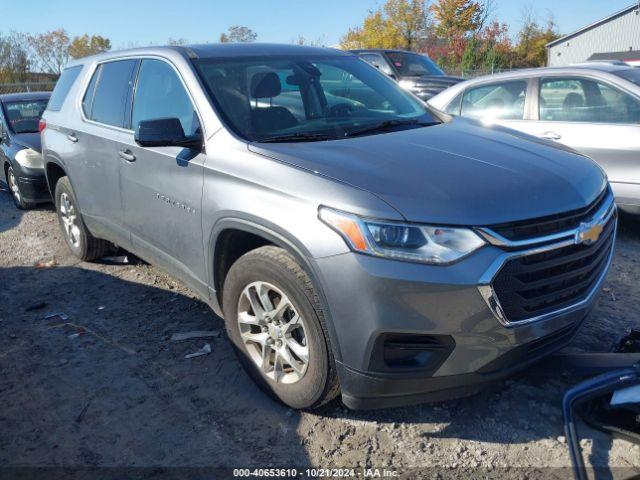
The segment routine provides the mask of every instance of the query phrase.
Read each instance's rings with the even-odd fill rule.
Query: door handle
[[[78,142],[78,138],[77,137],[74,133],[71,133],[66,136],[66,137],[70,142],[74,143]]]
[[[556,141],[561,139],[563,137],[559,134],[551,131],[547,131],[549,132],[546,132],[541,135],[539,135],[543,138]]]
[[[134,162],[136,159],[135,155],[130,152],[130,150],[122,150],[118,152],[118,155],[123,159],[129,162]]]

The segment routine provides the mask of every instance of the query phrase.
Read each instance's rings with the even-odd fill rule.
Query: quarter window
[[[527,80],[519,80],[485,85],[467,90],[464,94],[461,107],[461,115],[474,118],[487,119],[520,120],[524,119],[524,109],[526,96],[527,84]]]
[[[59,111],[61,108],[69,92],[81,70],[82,66],[76,66],[65,69],[58,80],[47,105],[47,109],[51,111]]]
[[[392,75],[393,71],[385,59],[380,54],[374,53],[363,53],[359,55],[363,60],[370,64],[379,69],[384,73],[388,75]]]
[[[91,81],[83,98],[82,106],[84,113],[87,118],[91,118],[92,114],[92,109],[93,101],[97,83],[101,72],[102,66],[99,66],[94,73],[92,77]]]
[[[95,121],[102,123],[119,127],[125,127],[125,120],[126,104],[129,97],[133,73],[137,63],[137,60],[120,60],[104,63],[99,68],[99,81],[97,81],[90,118]]]
[[[622,124],[635,124],[640,123],[640,102],[627,94],[602,82],[580,78],[547,78],[541,80],[539,110],[540,108],[540,120],[547,121],[599,123]]]
[[[133,106],[132,126],[135,130],[140,121],[164,118],[178,118],[186,135],[194,135],[200,131],[200,124],[193,105],[180,79],[174,69],[164,61],[158,60],[143,60],[138,77]]]

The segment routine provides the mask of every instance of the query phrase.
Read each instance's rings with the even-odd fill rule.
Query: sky
[[[43,32],[63,27],[72,36],[88,33],[109,37],[115,49],[166,43],[168,38],[184,38],[190,43],[217,42],[220,34],[232,25],[246,25],[258,33],[258,41],[285,43],[291,43],[301,35],[307,39],[335,46],[348,28],[359,25],[370,10],[380,7],[384,0],[242,0],[227,1],[215,0],[30,0],[0,0],[2,19],[1,31],[5,34],[12,30],[27,33]],[[635,3],[634,0],[495,0],[495,18],[510,25],[510,35],[515,36],[520,27],[523,8],[531,5],[542,21],[551,12],[564,35]]]

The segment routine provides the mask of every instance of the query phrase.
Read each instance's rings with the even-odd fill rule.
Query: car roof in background
[[[139,55],[158,55],[162,56],[177,55],[194,59],[201,58],[228,58],[274,56],[297,56],[301,57],[316,56],[354,56],[350,52],[332,48],[266,43],[218,43],[216,44],[203,44],[171,46],[143,47],[123,50],[111,51],[75,60],[69,62],[66,68],[81,65],[94,61],[101,61],[123,57],[127,57]]]
[[[369,48],[371,49],[355,49],[349,50],[350,52],[357,53],[378,52],[397,53],[401,53],[419,55],[425,55],[420,53],[405,50],[397,49]]]
[[[0,102],[4,103],[25,101],[40,100],[47,100],[51,97],[51,92],[24,92],[18,93],[4,94],[0,95]]]
[[[638,68],[622,62],[616,61],[595,61],[555,67],[545,67],[518,69],[499,73],[481,76],[469,79],[463,84],[471,83],[512,78],[525,78],[529,76],[537,76],[547,74],[570,74],[586,73],[590,72],[595,73],[615,73],[620,71],[631,70]]]

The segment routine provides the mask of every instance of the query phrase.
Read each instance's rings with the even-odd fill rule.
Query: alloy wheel
[[[253,282],[244,289],[239,299],[237,320],[241,337],[247,352],[253,361],[265,376],[280,384],[293,384],[302,379],[307,370],[309,362],[309,350],[304,320],[288,297],[278,288],[266,282]]]
[[[21,205],[22,199],[18,184],[12,167],[9,167],[8,172],[8,185],[17,203]]]
[[[77,214],[76,209],[69,195],[63,192],[60,196],[60,207],[59,205],[60,216],[66,236],[70,243],[75,248],[79,248],[81,243],[81,231],[78,224],[79,220]]]

